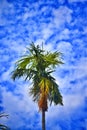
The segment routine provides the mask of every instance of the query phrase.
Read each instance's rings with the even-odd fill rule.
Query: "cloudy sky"
[[[14,68],[14,64],[17,59],[26,52],[26,48],[32,41],[36,44],[41,45],[43,41],[45,50],[55,51],[57,50],[62,52],[64,56],[63,57],[65,64],[57,68],[54,74],[58,84],[59,84],[61,93],[63,97],[64,106],[56,106],[52,105],[46,114],[46,126],[47,130],[87,130],[87,71],[87,0],[25,0],[0,0],[0,111],[5,112],[9,114],[9,118],[3,118],[0,122],[1,122],[9,126],[13,130],[41,130],[41,113],[38,112],[38,108],[37,104],[33,103],[32,98],[28,95],[29,90],[29,86],[31,86],[31,82],[24,82],[23,79],[17,80],[14,83],[11,79],[11,73]]]

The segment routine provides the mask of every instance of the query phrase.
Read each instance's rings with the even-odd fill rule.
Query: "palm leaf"
[[[60,92],[57,84],[56,83],[55,78],[51,76],[52,72],[56,71],[54,69],[54,68],[59,65],[63,64],[62,60],[61,59],[62,53],[58,52],[59,51],[53,52],[45,52],[42,47],[42,50],[39,45],[35,46],[33,42],[28,49],[27,47],[28,53],[28,54],[24,56],[22,56],[22,58],[16,62],[15,70],[12,73],[12,79],[15,80],[17,78],[24,77],[26,81],[32,79],[33,82],[32,87],[30,90],[30,94],[32,95],[33,99],[33,100],[38,102],[44,93],[47,99],[45,100],[49,100],[51,104],[53,101],[55,105],[59,104],[63,105],[62,100],[62,96]],[[43,101],[43,97],[41,100]],[[47,102],[48,101],[44,102],[47,103]],[[47,105],[46,103],[45,105]]]
[[[5,125],[1,124],[0,125],[0,130],[10,130],[10,128]]]
[[[0,124],[0,130],[9,130],[11,129],[7,126],[3,124]],[[4,113],[0,113],[0,118],[5,117],[9,118],[8,117],[8,115],[3,112]]]
[[[52,87],[50,90],[49,97],[50,105],[51,105],[53,101],[55,105],[59,104],[63,105],[62,95],[61,94],[58,87],[59,87],[56,83],[55,81],[52,81],[53,86]]]

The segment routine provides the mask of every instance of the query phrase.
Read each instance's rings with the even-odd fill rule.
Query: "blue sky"
[[[52,105],[46,114],[46,124],[47,130],[87,130],[87,105],[86,107],[87,101],[87,0],[30,0],[24,1],[26,0],[0,0],[0,69],[0,110],[5,112],[10,115],[8,119],[3,118],[0,122],[6,124],[13,130],[41,130],[41,113],[38,112],[38,108],[37,104],[33,103],[32,98],[28,95],[29,90],[29,86],[31,86],[31,82],[24,82],[22,78],[13,82],[11,79],[11,73],[14,68],[14,64],[16,60],[20,58],[21,55],[25,54],[26,50],[25,47],[29,45],[33,41],[37,46],[37,44],[41,45],[43,41],[45,50],[56,51],[56,50],[60,51],[65,55],[63,56],[65,64],[57,68],[54,74],[56,80],[60,87],[60,90],[63,96],[64,106],[56,106]]]

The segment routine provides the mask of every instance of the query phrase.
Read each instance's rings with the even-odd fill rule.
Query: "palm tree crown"
[[[20,78],[20,77],[24,76],[25,80],[29,80],[32,79],[33,84],[31,90],[30,88],[30,93],[32,96],[34,101],[38,102],[39,109],[42,111],[47,111],[48,107],[48,101],[49,101],[51,105],[53,101],[55,105],[59,104],[63,105],[62,97],[59,91],[59,87],[54,77],[52,77],[51,73],[55,71],[56,70],[54,70],[57,65],[63,64],[63,62],[61,60],[61,53],[56,51],[57,52],[45,52],[39,45],[35,46],[33,42],[28,49],[28,54],[24,56],[19,60],[16,63],[16,67],[14,71],[12,73],[12,79],[15,80],[16,78]]]

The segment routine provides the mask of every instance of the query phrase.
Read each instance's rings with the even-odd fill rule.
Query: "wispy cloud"
[[[46,116],[47,122],[47,128],[54,130],[61,130],[65,129],[70,130],[72,129],[77,130],[81,130],[82,128],[86,129],[86,100],[87,94],[86,96],[87,91],[86,87],[87,81],[86,82],[87,76],[87,47],[86,43],[87,39],[86,37],[87,29],[86,25],[87,25],[86,21],[87,9],[85,4],[86,0],[68,0],[66,3],[64,0],[58,1],[43,1],[33,2],[35,1],[30,2],[2,0],[0,3],[0,60],[0,77],[1,81],[0,82],[1,86],[0,87],[2,100],[1,107],[2,105],[2,110],[6,111],[9,115],[9,119],[4,120],[1,122],[5,122],[14,130],[18,129],[22,130],[23,129],[39,130],[41,126],[41,113],[38,113],[38,106],[32,102],[31,98],[28,94],[28,86],[32,84],[23,82],[21,78],[19,81],[17,79],[14,83],[11,79],[11,73],[14,68],[14,64],[16,60],[20,58],[25,52],[25,47],[29,45],[33,40],[37,44],[41,45],[43,41],[44,49],[51,51],[57,50],[62,52],[64,56],[63,56],[65,64],[59,67],[54,74],[56,80],[60,87],[59,88],[63,96],[64,105],[63,107],[59,106],[50,106]],[[79,1],[79,6],[77,5]]]
[[[70,3],[75,2],[87,2],[87,0],[68,0]]]

